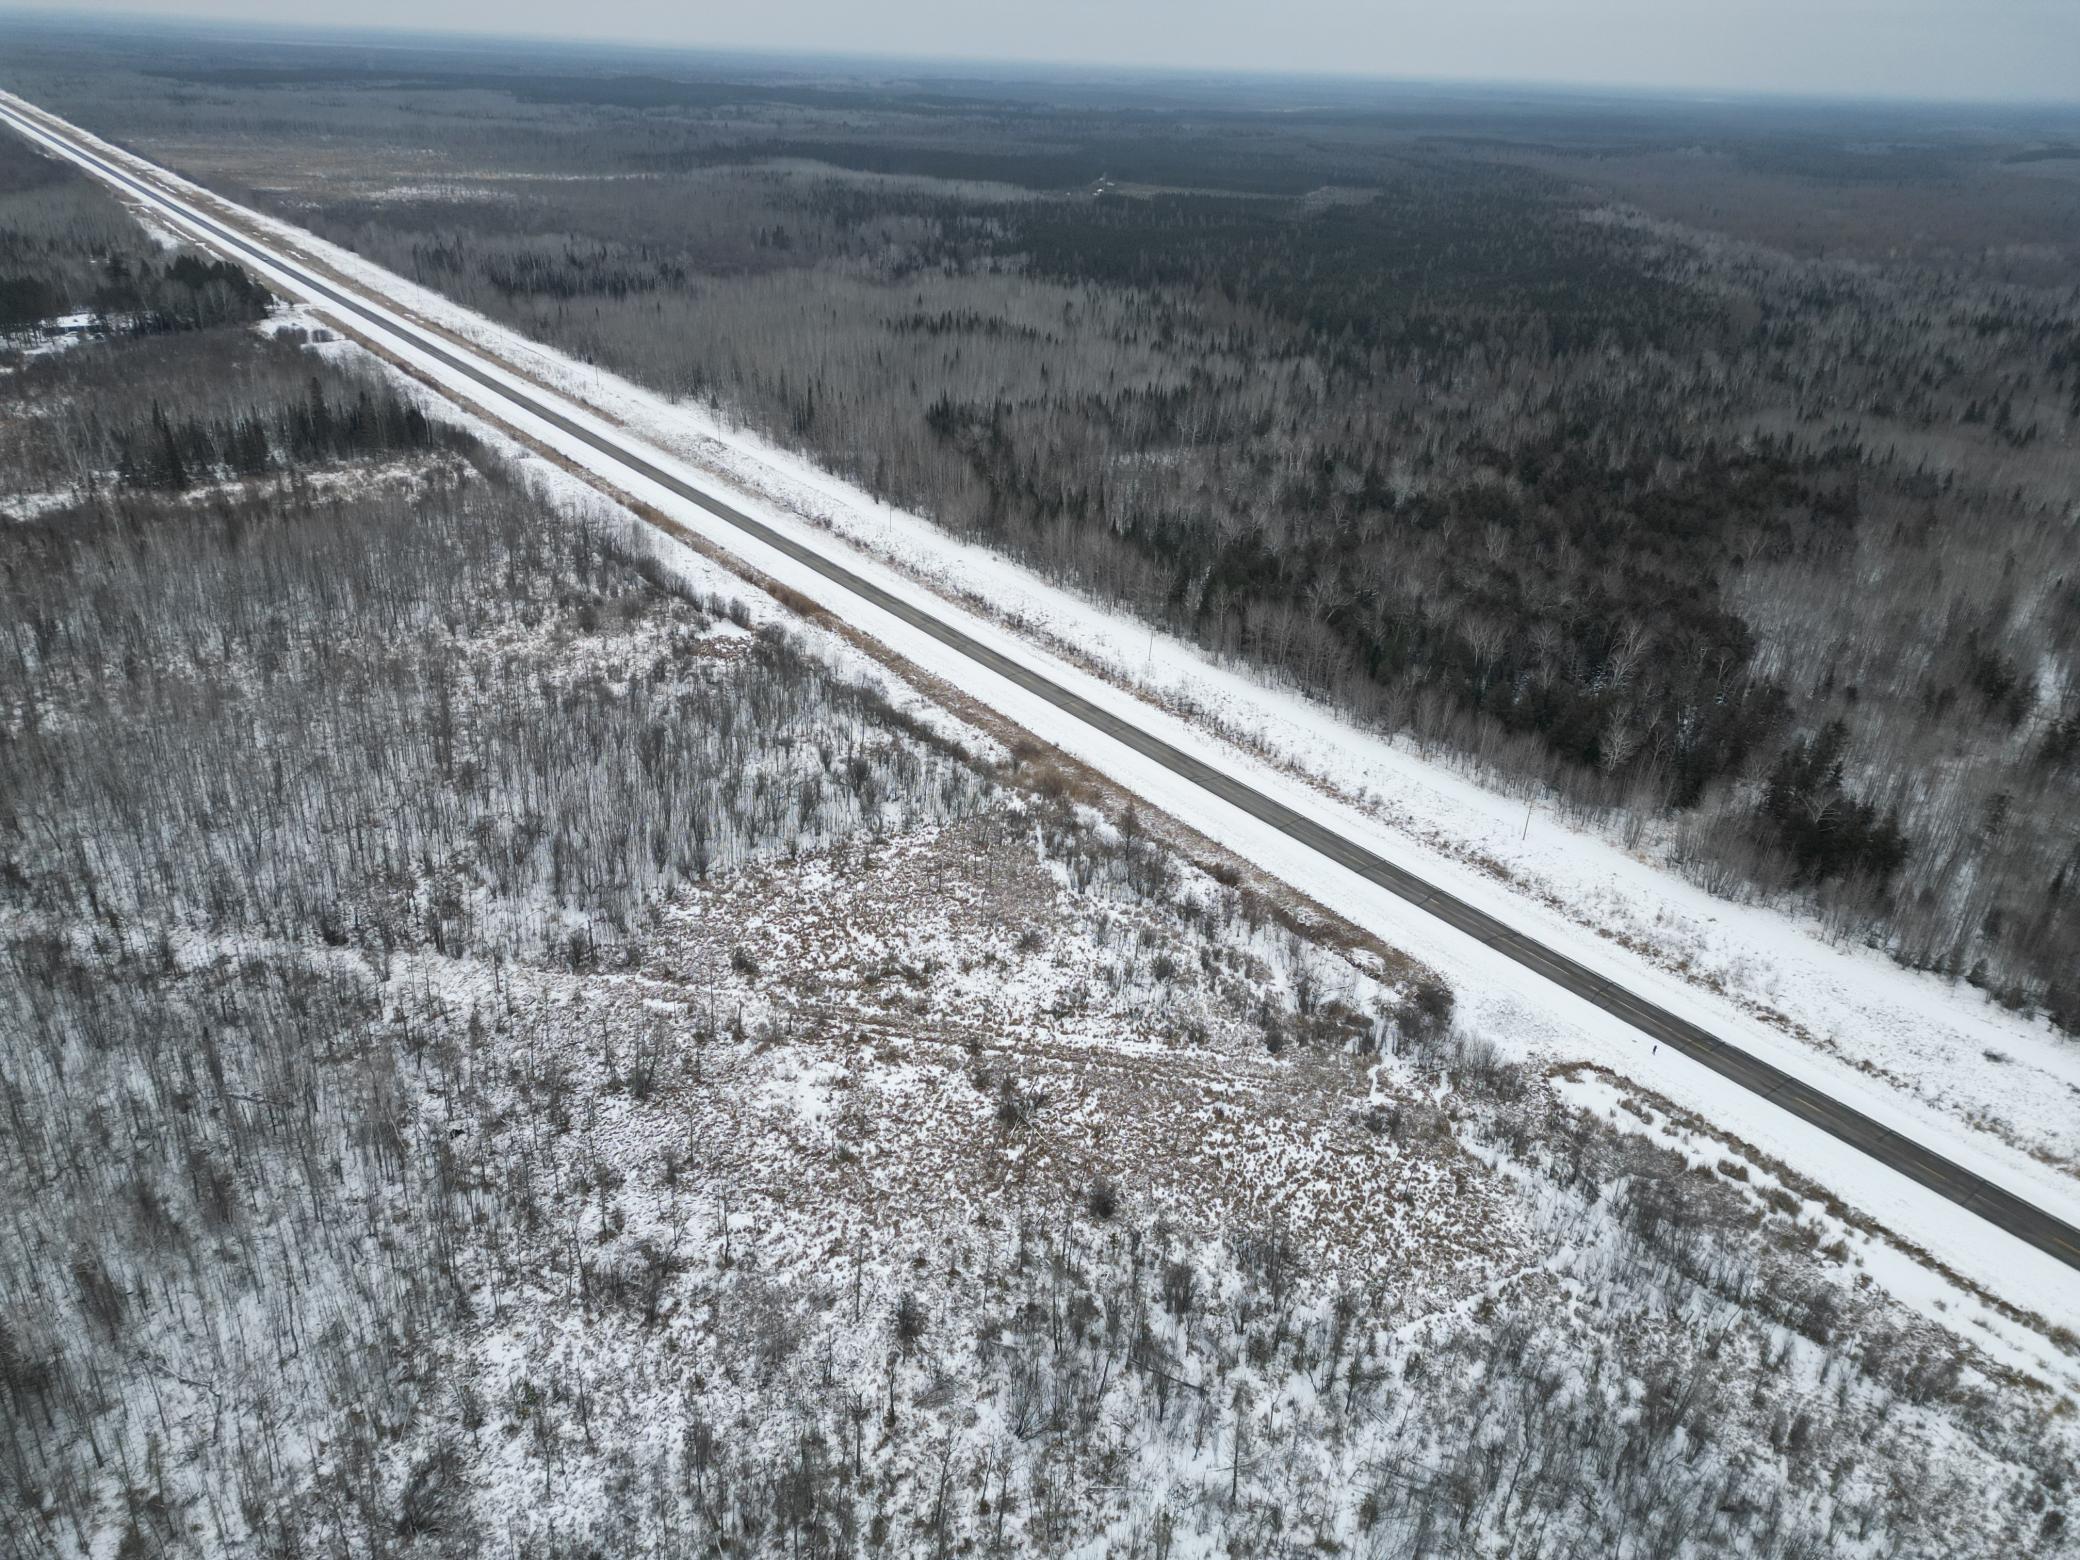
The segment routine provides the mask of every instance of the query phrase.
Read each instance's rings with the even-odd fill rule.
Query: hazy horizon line
[[[185,29],[244,32],[254,41],[309,47],[344,47],[361,40],[400,39],[398,46],[444,44],[459,48],[478,43],[576,46],[601,52],[662,52],[726,59],[925,67],[972,72],[989,67],[1033,73],[1040,80],[1060,79],[1081,72],[1115,77],[1446,89],[1674,101],[1700,104],[2080,111],[2080,87],[2069,97],[1930,95],[1841,88],[1826,90],[1564,78],[1402,73],[1321,67],[1275,69],[975,52],[922,53],[863,49],[809,49],[783,44],[708,43],[652,34],[616,33],[600,36],[532,30],[305,21],[101,7],[86,11],[58,4],[0,4],[0,17],[47,21],[85,32],[129,25],[177,33]]]

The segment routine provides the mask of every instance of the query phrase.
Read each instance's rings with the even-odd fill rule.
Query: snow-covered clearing
[[[18,522],[31,521],[77,502],[78,496],[76,490],[51,490],[38,492],[10,494],[0,498],[0,518]]]
[[[0,333],[0,358],[15,357],[25,360],[55,355],[87,342],[124,329],[132,322],[122,316],[106,316],[93,312],[83,312],[43,320],[21,329]]]
[[[841,557],[847,567],[1172,744],[1225,767],[1271,795],[1875,1117],[2071,1221],[2080,1220],[2080,1186],[2031,1151],[2056,1155],[2080,1129],[2080,1056],[2044,1030],[1959,989],[1896,969],[1874,952],[1827,947],[1806,924],[1772,911],[1726,905],[1597,837],[1564,828],[1332,715],[938,532],[924,519],[889,512],[792,454],[545,350],[287,225],[236,208],[151,170],[183,197],[270,235],[281,253],[329,268],[382,296],[394,319],[411,313],[496,356],[488,372],[516,388],[552,387],[600,410],[572,414],[608,438],[645,440],[680,479],[713,488],[762,521]],[[1556,1061],[1585,1060],[1629,1076],[1818,1181],[1975,1283],[2059,1325],[2080,1322],[2071,1270],[1677,1056],[1654,1053],[1637,1033],[1129,750],[565,433],[503,403],[492,413],[582,470],[591,471],[1105,775],[1444,973],[1459,993],[1462,1018],[1514,1051]],[[319,303],[318,311],[472,405],[487,402],[485,390],[400,337]],[[253,267],[288,296],[309,295],[291,274]],[[1158,709],[1120,683],[1153,693]]]

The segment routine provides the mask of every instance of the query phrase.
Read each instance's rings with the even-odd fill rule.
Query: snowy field
[[[771,525],[808,537],[881,586],[931,603],[948,620],[1173,743],[1226,765],[1262,789],[1673,1009],[2074,1222],[2080,1194],[2063,1160],[2080,1134],[2080,1056],[2043,1027],[1993,1008],[1977,992],[1902,971],[1872,951],[1831,947],[1795,916],[1715,901],[1653,863],[1360,730],[1323,710],[945,536],[921,518],[888,511],[799,458],[727,426],[702,407],[674,404],[551,353],[285,225],[239,211],[242,224],[274,233],[281,248],[364,283],[396,306],[498,356],[512,382],[552,386],[599,409],[602,430],[624,429],[673,456],[686,479],[708,484]],[[1585,1061],[1626,1076],[1827,1187],[1983,1289],[2059,1325],[2080,1323],[2072,1272],[1679,1058],[1656,1054],[1633,1032],[1024,693],[581,444],[506,408],[500,412],[518,429],[854,624],[918,668],[947,681],[1445,974],[1470,1025],[1514,1051],[1555,1063]],[[397,340],[379,343],[435,381],[460,378]]]

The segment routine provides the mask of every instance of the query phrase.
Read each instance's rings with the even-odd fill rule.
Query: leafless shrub
[[[1161,1296],[1165,1309],[1180,1322],[1187,1319],[1193,1311],[1197,1295],[1197,1272],[1190,1262],[1174,1259],[1163,1266],[1161,1277]]]
[[[1085,1206],[1092,1218],[1100,1222],[1110,1221],[1118,1211],[1120,1203],[1120,1194],[1117,1184],[1107,1176],[1098,1176],[1091,1181],[1085,1192]]]
[[[1440,1045],[1450,1032],[1454,999],[1449,987],[1440,980],[1427,975],[1420,978],[1396,1007],[1392,1015],[1399,1041],[1397,1051],[1427,1062],[1436,1057]]]
[[[394,1526],[398,1538],[438,1537],[450,1531],[457,1520],[463,1498],[461,1461],[454,1448],[443,1448],[417,1461],[401,1495]]]
[[[997,1080],[995,1118],[1000,1127],[1014,1131],[1026,1129],[1034,1123],[1046,1105],[1046,1096],[1007,1075]]]
[[[899,1296],[890,1320],[891,1334],[900,1352],[906,1355],[913,1353],[926,1335],[930,1326],[930,1316],[923,1303],[914,1293],[906,1291]]]

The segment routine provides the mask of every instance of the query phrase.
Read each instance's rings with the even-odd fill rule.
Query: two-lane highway
[[[122,167],[82,142],[76,129],[39,112],[34,117],[0,105],[0,121],[164,216],[222,255],[288,278],[304,293],[397,339],[478,387],[487,407],[516,409],[703,510],[1100,732],[1636,1029],[2071,1266],[2080,1267],[2080,1230],[2007,1190],[1586,967],[1193,754],[1179,749],[968,634],[918,603],[890,592],[818,550],[744,513],[713,493],[679,478],[644,452],[641,441],[567,414],[555,393],[526,387],[486,366],[497,359],[418,325],[293,259],[259,230],[221,222],[144,166]]]

